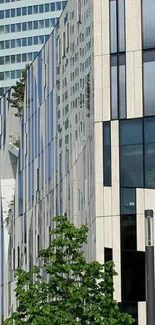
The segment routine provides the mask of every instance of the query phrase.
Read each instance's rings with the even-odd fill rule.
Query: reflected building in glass
[[[48,38],[60,15],[66,4],[66,0],[51,0],[53,1],[46,0],[42,1],[38,0],[0,0],[0,98],[21,76],[21,69],[25,68],[26,64],[32,62],[37,55],[41,48]]]
[[[91,260],[98,259],[101,263],[113,259],[118,276],[114,278],[115,291],[113,296],[120,304],[121,311],[132,313],[137,325],[146,325],[145,268],[145,230],[144,209],[155,209],[155,80],[155,40],[154,36],[155,14],[155,5],[153,0],[138,0],[134,1],[126,0],[69,0],[57,24],[44,47],[29,68],[27,75],[24,110],[20,120],[20,145],[18,154],[12,149],[12,155],[16,155],[16,159],[11,156],[16,166],[13,176],[15,187],[11,221],[3,233],[5,251],[4,276],[4,298],[5,302],[4,311],[5,318],[17,306],[13,291],[14,279],[9,277],[18,265],[29,270],[34,263],[38,263],[38,251],[49,244],[49,230],[54,226],[50,217],[66,213],[69,219],[78,226],[86,222],[89,226],[88,245],[85,255]],[[8,119],[5,114],[6,96],[1,101],[2,134],[1,139],[1,154],[9,150]],[[1,192],[5,193],[7,183],[1,175]],[[8,107],[8,111],[12,117],[12,108]],[[2,214],[6,210],[2,202]],[[11,126],[17,120],[12,118]],[[4,163],[1,158],[2,169]]]

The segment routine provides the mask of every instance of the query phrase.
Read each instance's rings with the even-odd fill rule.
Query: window
[[[126,120],[120,121],[120,166],[121,186],[124,187],[143,187],[144,183],[143,170],[143,152],[142,129],[142,120],[140,119],[134,119],[132,120]]]
[[[4,25],[2,26],[0,26],[0,34],[3,34],[4,32]]]
[[[5,64],[10,64],[10,56],[5,56]]]
[[[27,60],[27,56],[25,52],[23,55],[22,53],[22,62],[26,62]]]
[[[32,6],[29,6],[28,9],[28,15],[32,14]]]
[[[15,79],[15,71],[11,71],[11,79]]]
[[[56,2],[56,10],[61,10],[61,2]]]
[[[44,22],[45,21],[41,20],[39,22],[39,28],[44,28]]]
[[[63,1],[62,4],[62,9],[64,9],[66,5],[67,1]]]
[[[10,17],[10,10],[5,10],[5,17],[8,18]]]
[[[46,19],[45,22],[45,27],[48,28],[50,26],[49,21],[49,19]]]
[[[144,97],[144,115],[146,116],[155,114],[155,93],[154,89],[155,75],[155,50],[151,50],[149,51],[145,51],[143,55],[143,79]]]
[[[145,253],[143,252],[131,251],[124,250],[121,257],[122,263],[121,267],[122,269],[122,300],[123,302],[130,301],[128,302],[137,301],[145,301]]]
[[[39,13],[43,13],[44,11],[44,5],[42,4],[40,5],[39,6]]]
[[[123,215],[127,214],[131,215],[132,214],[136,214],[136,192],[135,188],[121,188],[121,214]]]
[[[38,29],[38,21],[34,21],[34,29]]]
[[[21,39],[17,39],[16,41],[17,47],[21,47]]]
[[[27,30],[26,26],[27,28],[26,23],[25,21],[23,24],[22,22],[22,31],[26,31]]]
[[[24,7],[22,9],[22,15],[27,15],[27,9],[28,8]]]
[[[143,47],[146,48],[155,46],[155,32],[154,34],[155,26],[155,18],[154,20],[155,14],[155,1],[153,0],[142,0],[142,12],[143,30]]]
[[[21,8],[17,8],[17,16],[21,16]]]
[[[33,12],[34,14],[38,13],[38,7],[39,6],[35,5],[33,7]]]
[[[22,46],[27,46],[27,39],[26,38],[22,38]]]
[[[45,4],[45,12],[49,12],[49,4]]]
[[[21,54],[18,54],[17,57],[17,63],[21,62]]]
[[[17,32],[21,31],[21,23],[17,23],[16,26]]]
[[[16,14],[15,9],[11,9],[11,17],[15,17]]]
[[[4,80],[4,72],[0,72],[0,80]]]
[[[15,55],[11,55],[11,63],[15,63]]]
[[[118,0],[120,1],[114,0],[110,0],[110,37],[111,53],[122,52],[120,51],[125,51],[125,11],[124,0]]]
[[[15,24],[12,24],[11,27],[11,32],[15,32]]]
[[[31,46],[32,44],[32,37],[29,37],[28,40],[28,46]]]
[[[38,36],[35,36],[34,39],[34,45],[37,45],[38,43]]]
[[[5,31],[6,33],[10,33],[10,25],[6,25],[5,27]]]
[[[39,37],[39,44],[43,44],[44,42],[44,36],[42,35],[40,36]]]
[[[10,41],[8,40],[6,41],[5,42],[5,47],[6,49],[10,48]]]
[[[145,143],[144,147],[145,157],[145,187],[152,188],[154,188],[155,190],[155,117],[149,117],[144,120],[144,139]]]
[[[28,22],[28,30],[32,30],[32,22]]]
[[[4,10],[1,10],[0,13],[0,19],[4,19]]]
[[[124,249],[131,249],[136,250],[136,245],[137,247],[136,240],[136,215],[121,215],[121,248]]]
[[[104,186],[111,186],[111,127],[110,122],[103,122],[103,174]]]
[[[28,60],[31,61],[32,61],[32,53],[28,53]]]
[[[11,48],[15,48],[15,40],[11,40]]]
[[[52,18],[51,21],[51,27],[54,27],[55,25],[55,18]]]
[[[121,54],[117,55],[112,55],[111,58],[111,113],[112,119],[119,119],[126,118],[126,84],[125,65],[125,54]]]
[[[0,57],[0,65],[3,65],[4,63],[4,57]]]
[[[105,259],[105,263],[113,260],[112,253],[112,248],[109,248],[105,247],[104,250]]]
[[[55,3],[51,3],[51,11],[55,11]]]

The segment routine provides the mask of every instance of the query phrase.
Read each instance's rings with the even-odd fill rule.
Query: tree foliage
[[[17,79],[15,86],[12,86],[12,90],[13,90],[11,97],[8,97],[8,100],[11,105],[11,107],[13,107],[17,109],[17,112],[16,116],[20,117],[24,107],[24,94],[26,81],[27,75],[27,70],[29,67],[29,65],[26,65],[26,68],[22,70],[21,71],[21,77],[18,81]]]
[[[17,281],[15,290],[18,303],[18,309],[12,314],[10,318],[5,321],[5,325],[17,325],[26,324],[41,325],[43,324],[50,325],[129,325],[133,323],[133,319],[130,315],[120,312],[117,302],[113,298],[113,276],[116,276],[113,262],[109,262],[103,265],[96,261],[88,263],[84,255],[83,245],[87,243],[87,234],[88,230],[87,226],[83,225],[79,228],[70,223],[66,217],[55,217],[54,220],[56,226],[51,233],[53,239],[49,247],[40,252],[39,257],[42,262],[42,266],[35,266],[28,272],[21,269],[16,269],[16,279]]]

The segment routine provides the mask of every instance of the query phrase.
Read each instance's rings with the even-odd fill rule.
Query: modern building
[[[33,263],[38,263],[38,251],[49,244],[48,230],[53,227],[51,217],[60,214],[67,213],[68,217],[78,226],[82,223],[88,223],[89,227],[88,247],[86,253],[90,260],[96,259],[103,263],[110,259],[114,260],[118,276],[114,278],[115,291],[114,297],[120,304],[121,309],[130,313],[135,317],[138,325],[146,325],[145,264],[145,232],[144,209],[155,209],[155,63],[155,0],[77,0],[69,0],[49,39],[28,70],[24,110],[20,122],[21,129],[19,155],[17,160],[14,150],[8,163],[12,165],[11,159],[16,162],[16,175],[1,173],[1,207],[4,222],[6,205],[3,201],[7,184],[4,179],[9,178],[15,185],[15,197],[10,219],[3,232],[5,253],[3,285],[4,314],[5,318],[16,306],[14,291],[13,271],[18,265],[29,270]],[[6,115],[6,96],[1,99],[1,170],[5,170],[4,150],[9,153],[9,139]],[[11,107],[8,114],[12,116]]]
[[[11,86],[15,84],[16,79],[20,78],[21,74],[21,69],[24,69],[26,64],[32,62],[48,38],[60,15],[66,4],[65,0],[60,1],[56,0],[0,0],[0,96],[2,96],[7,90]]]

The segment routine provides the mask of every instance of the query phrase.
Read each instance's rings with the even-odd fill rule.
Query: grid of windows
[[[41,20],[35,21],[25,22],[13,24],[0,26],[0,34],[5,34],[18,32],[25,31],[36,30],[44,28],[49,28],[54,27],[57,21],[57,19],[56,18],[52,18],[50,19]]]
[[[63,10],[66,5],[66,2],[68,1],[57,1],[59,2],[43,4],[30,6],[25,7],[13,8],[5,10],[0,10],[0,19],[12,18],[13,17],[20,16],[24,16],[41,13],[45,13],[47,12]]]
[[[13,55],[3,56],[0,57],[0,65],[5,65],[9,64],[18,63],[29,61],[33,61],[36,56],[37,56],[38,52],[31,52],[27,53]]]
[[[5,49],[20,47],[25,47],[34,45],[43,44],[46,42],[49,37],[49,35],[42,35],[40,36],[36,36],[32,37],[15,39],[3,41],[0,41],[0,50]]]

